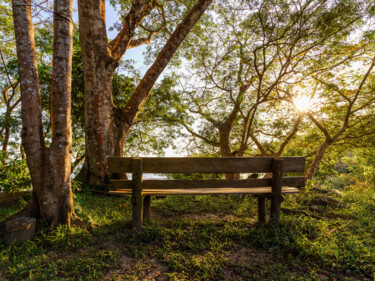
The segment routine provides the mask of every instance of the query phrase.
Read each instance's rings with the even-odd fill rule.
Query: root
[[[77,226],[88,231],[91,230],[93,225],[89,223],[84,221],[74,214],[74,215],[71,220],[71,225]]]
[[[0,223],[0,228],[3,228],[5,225],[5,223],[12,219],[22,217],[30,217],[37,218],[37,220],[40,216],[40,213],[38,204],[34,197],[34,195],[27,204],[26,206],[16,213],[8,217],[2,221]]]
[[[311,203],[319,205],[327,206],[329,205],[333,206],[342,207],[346,206],[346,204],[342,203],[339,201],[333,198],[328,197],[324,196],[319,196],[321,197],[313,198],[311,201]]]
[[[0,223],[0,229],[5,227],[6,222],[7,222],[13,219],[21,217],[32,217],[38,219],[40,218],[40,213],[39,206],[36,199],[35,201],[35,199],[34,194],[33,196],[27,204],[26,206],[16,213],[6,218],[2,221]],[[90,230],[92,229],[92,225],[80,219],[74,212],[71,218],[70,223],[72,225],[78,226],[86,230]]]
[[[342,195],[342,192],[336,189],[323,189],[315,187],[312,187],[310,190],[314,192],[325,194],[329,194],[329,193],[338,195]]]

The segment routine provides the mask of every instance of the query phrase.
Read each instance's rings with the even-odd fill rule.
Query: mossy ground
[[[282,213],[280,230],[266,225],[260,225],[256,222],[257,200],[249,196],[172,196],[152,201],[152,220],[141,233],[134,233],[130,227],[131,209],[128,198],[108,197],[86,193],[76,194],[76,213],[84,220],[94,225],[90,231],[77,227],[67,228],[63,226],[51,229],[39,222],[35,239],[7,247],[0,239],[0,280],[375,280],[375,189],[372,185],[360,184],[336,192],[307,189],[304,193],[287,196],[281,207],[287,209]],[[0,208],[0,220],[16,210],[15,208]],[[333,198],[338,201],[325,204],[326,198]]]

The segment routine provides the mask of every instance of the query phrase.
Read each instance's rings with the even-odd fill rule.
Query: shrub
[[[6,193],[18,191],[27,191],[31,189],[31,178],[27,167],[26,160],[22,159],[21,160],[13,159],[8,159],[8,162],[0,162],[0,192]]]

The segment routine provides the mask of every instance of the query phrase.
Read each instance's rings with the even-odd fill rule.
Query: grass
[[[369,184],[359,183],[337,192],[326,186],[319,190],[308,190],[302,194],[288,195],[282,206],[287,210],[282,214],[280,230],[266,225],[259,225],[256,221],[257,204],[254,198],[247,196],[172,196],[162,199],[152,199],[152,221],[138,234],[130,229],[131,210],[129,198],[116,198],[82,193],[76,194],[76,211],[82,219],[94,225],[90,232],[77,227],[68,228],[62,226],[52,229],[39,222],[34,240],[22,242],[8,247],[0,239],[0,280],[375,280],[375,187]],[[0,208],[0,220],[14,212],[17,208]],[[326,197],[335,199],[334,203],[324,204]]]

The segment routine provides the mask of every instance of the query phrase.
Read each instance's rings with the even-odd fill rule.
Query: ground
[[[248,196],[170,196],[158,199],[152,198],[152,220],[141,233],[136,233],[130,229],[130,213],[129,198],[107,197],[86,192],[76,194],[76,213],[93,227],[88,230],[77,227],[68,229],[62,225],[52,230],[39,222],[35,239],[8,247],[0,239],[0,280],[375,280],[375,190],[373,186],[359,185],[341,190],[327,189],[308,189],[302,194],[285,196],[280,230],[256,222],[256,200]],[[20,208],[22,204],[15,207],[0,207],[0,220]]]

